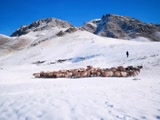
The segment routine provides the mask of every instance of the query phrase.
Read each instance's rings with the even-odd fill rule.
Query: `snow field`
[[[160,68],[160,43],[128,41],[112,39],[110,38],[104,38],[96,36],[84,31],[77,31],[77,32],[60,37],[53,38],[33,47],[29,47],[15,53],[8,54],[0,57],[0,83],[0,120],[6,120],[10,119],[15,120],[90,120],[160,120],[160,76],[159,72]],[[138,76],[134,78],[133,77],[127,78],[104,78],[98,77],[92,78],[70,79],[37,79],[32,76],[33,73],[43,71],[50,71],[54,70],[78,68],[87,66],[88,65],[92,65],[96,67],[103,67],[101,68],[123,65],[121,66],[136,65],[143,65],[144,68]],[[59,59],[66,59],[69,58],[74,58],[74,61],[67,61],[63,63],[49,64],[49,63]],[[32,62],[41,61],[45,60],[44,64],[36,65]],[[126,57],[125,52],[128,50],[130,54],[129,58]],[[80,57],[85,57],[85,60],[77,59]]]

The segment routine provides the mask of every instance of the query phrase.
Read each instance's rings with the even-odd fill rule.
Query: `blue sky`
[[[100,18],[103,16],[101,15],[110,14],[114,14],[126,16],[130,16],[134,18],[140,19],[142,21],[149,23],[155,23],[160,24],[160,0],[0,0],[0,34],[11,35],[12,31],[13,32],[21,26],[30,24],[35,21],[40,19],[53,17],[65,20],[78,27],[82,25],[86,22],[96,18]]]

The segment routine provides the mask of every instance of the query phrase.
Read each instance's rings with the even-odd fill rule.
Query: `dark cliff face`
[[[52,27],[56,27],[63,28],[73,27],[74,26],[69,23],[68,22],[53,18],[48,18],[46,19],[40,20],[33,23],[27,26],[23,26],[17,30],[13,33],[12,32],[11,37],[15,36],[19,36],[29,33],[31,31],[35,32],[36,31],[40,31],[52,28]]]
[[[103,16],[101,19],[96,21],[94,20],[85,24],[82,28],[83,29],[100,36],[116,38],[127,39],[132,39],[138,37],[144,37],[148,38],[152,41],[160,41],[160,36],[157,36],[156,33],[159,32],[160,32],[160,25],[153,24],[149,24],[145,23],[133,18],[129,17],[120,16],[108,14],[108,15]]]

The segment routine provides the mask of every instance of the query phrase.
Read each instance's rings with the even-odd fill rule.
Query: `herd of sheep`
[[[47,72],[34,73],[33,75],[37,78],[76,78],[93,77],[131,77],[135,76],[139,74],[141,69],[142,69],[142,66],[132,67],[134,66],[123,67],[123,66],[108,68],[96,68],[92,66],[88,66],[85,68],[74,69],[66,70],[61,70],[57,71]]]

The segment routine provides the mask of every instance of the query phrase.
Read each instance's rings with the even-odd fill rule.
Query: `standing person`
[[[128,59],[129,56],[129,52],[127,50],[126,55]]]

